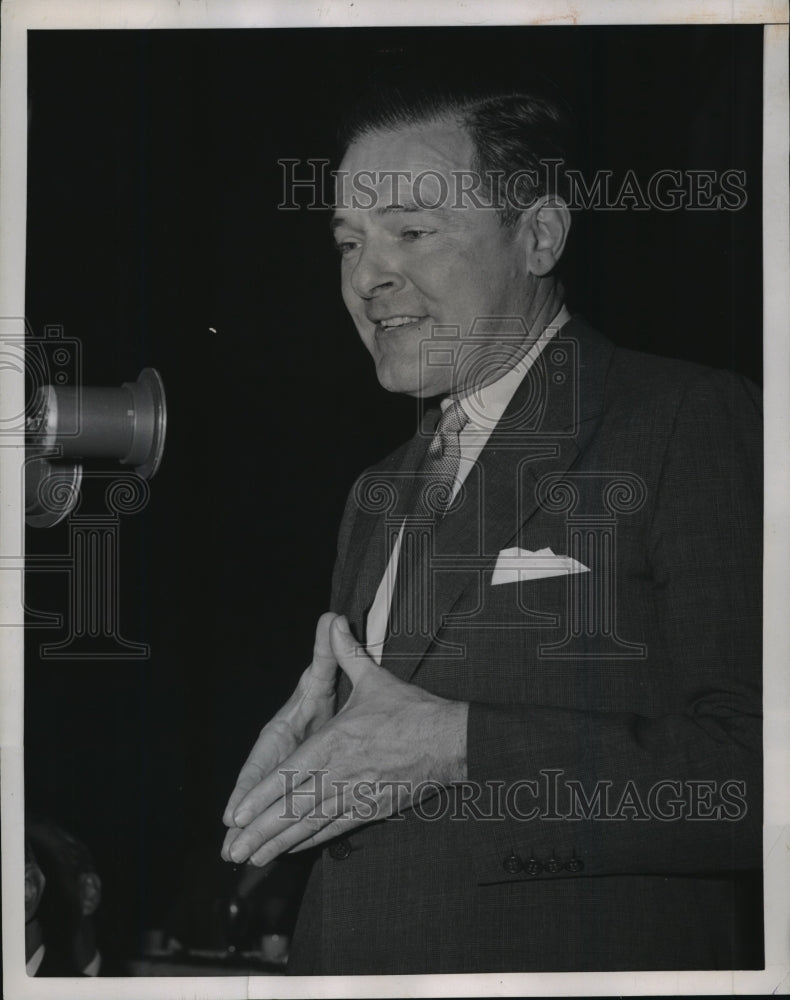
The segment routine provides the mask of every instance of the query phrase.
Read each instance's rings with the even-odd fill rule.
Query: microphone
[[[77,506],[82,478],[81,459],[109,459],[131,467],[136,474],[147,480],[153,478],[161,463],[165,443],[167,419],[165,391],[160,374],[153,368],[144,368],[135,382],[124,382],[120,387],[70,386],[43,385],[38,389],[26,425],[27,449],[35,455],[27,461],[25,469],[25,498],[26,524],[36,527],[51,527],[63,520]]]

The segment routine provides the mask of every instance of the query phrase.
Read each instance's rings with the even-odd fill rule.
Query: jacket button
[[[561,863],[553,856],[545,865],[545,870],[551,874],[555,874],[561,871],[563,867]]]
[[[347,840],[342,839],[333,843],[329,848],[329,854],[332,859],[338,861],[347,859],[351,853],[351,846]]]
[[[517,874],[523,870],[522,860],[516,854],[511,854],[503,860],[503,869],[510,874]]]
[[[543,866],[538,860],[532,857],[525,863],[524,869],[529,876],[536,876],[543,870]]]
[[[574,873],[582,871],[584,867],[583,861],[577,858],[573,858],[566,863],[565,867],[568,872]]]

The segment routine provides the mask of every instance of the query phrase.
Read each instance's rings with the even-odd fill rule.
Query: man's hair
[[[340,147],[345,151],[354,141],[378,131],[393,130],[444,120],[454,121],[468,132],[475,149],[471,169],[478,174],[482,188],[498,207],[503,225],[514,226],[524,208],[545,195],[562,195],[564,171],[569,163],[573,131],[571,110],[554,85],[546,79],[533,76],[530,80],[486,76],[485,80],[476,79],[474,70],[464,67],[460,76],[457,65],[425,71],[405,57],[375,72],[364,88],[364,95],[346,116],[339,133]]]

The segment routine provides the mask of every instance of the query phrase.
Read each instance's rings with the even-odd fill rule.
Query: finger
[[[230,855],[230,849],[235,840],[240,836],[243,831],[239,828],[233,827],[226,831],[224,840],[221,851],[221,859],[228,862],[234,863]],[[262,873],[258,872],[259,877]],[[237,892],[239,891],[239,887],[237,887]]]
[[[225,808],[222,819],[224,825],[232,829],[237,825],[234,816],[239,804],[250,790],[250,787],[254,787],[254,782],[249,783],[245,781],[241,781],[241,776],[230,796]]]
[[[338,664],[348,676],[354,686],[369,672],[381,670],[368,655],[364,647],[358,644],[351,631],[345,616],[337,616],[332,623],[330,636],[332,649]]]
[[[323,803],[319,815],[310,814],[283,829],[252,854],[249,860],[254,866],[264,866],[283,853],[297,849],[308,840],[317,843],[330,839],[333,834],[323,832],[338,823],[342,812],[342,803],[339,798],[335,797]],[[357,826],[361,824],[360,820],[348,820]]]
[[[271,772],[257,765],[249,764],[244,767],[230,796],[223,815],[223,824],[229,827],[237,826],[234,816],[239,804],[252,788],[256,787],[265,776]]]
[[[321,732],[296,748],[292,754],[280,764],[278,768],[266,776],[242,798],[233,813],[233,826],[246,827],[275,803],[284,798],[288,798],[308,780],[316,782],[322,781],[328,772],[326,765],[330,754],[330,747],[325,732]]]
[[[293,748],[289,746],[284,752],[283,727],[274,725],[282,712],[265,726],[240,772],[236,784],[223,813],[223,823],[229,827],[235,826],[234,815],[236,809],[248,792],[262,782],[277,766]],[[313,684],[318,681],[321,689],[332,688],[338,663],[332,649],[330,635],[332,623],[338,616],[330,611],[320,615],[316,628],[312,660],[310,666]]]
[[[323,774],[319,780],[309,780],[294,789],[293,793],[281,799],[251,821],[238,835],[228,849],[229,860],[239,863],[254,858],[255,854],[269,843],[274,842],[270,859],[306,837],[315,833],[342,813],[342,792],[324,784]],[[294,841],[291,829],[298,826],[300,836]]]
[[[226,830],[226,831],[221,850],[221,856],[224,861],[232,861],[230,850],[231,846],[241,833],[241,829],[236,827],[232,827]]]
[[[269,723],[263,729],[240,772],[223,814],[223,823],[228,827],[236,825],[233,817],[237,807],[250,790],[254,788],[270,775],[285,756],[282,733]]]
[[[329,681],[333,680],[336,672],[337,662],[331,643],[330,636],[332,623],[338,616],[330,611],[321,615],[317,624],[311,665],[316,678]]]

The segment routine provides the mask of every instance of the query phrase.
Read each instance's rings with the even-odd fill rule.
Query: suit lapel
[[[541,476],[568,471],[590,440],[603,406],[603,391],[613,346],[580,320],[571,320],[545,349],[518,388],[465,483],[461,496],[435,527],[433,539],[431,633],[419,632],[389,637],[385,647],[383,665],[405,681],[410,679],[436,639],[444,620],[465,590],[474,585],[486,586],[500,550],[514,543],[524,525],[533,517],[539,506],[536,485]],[[446,657],[455,654],[439,642],[435,655]]]
[[[420,466],[429,443],[439,414],[438,408],[434,407],[423,412],[418,433],[386,460],[362,475],[355,486],[357,510],[354,527],[345,564],[346,568],[340,590],[340,607],[345,610],[353,631],[360,641],[365,641],[366,617],[382,579],[401,523],[410,506],[415,481],[414,472]]]

